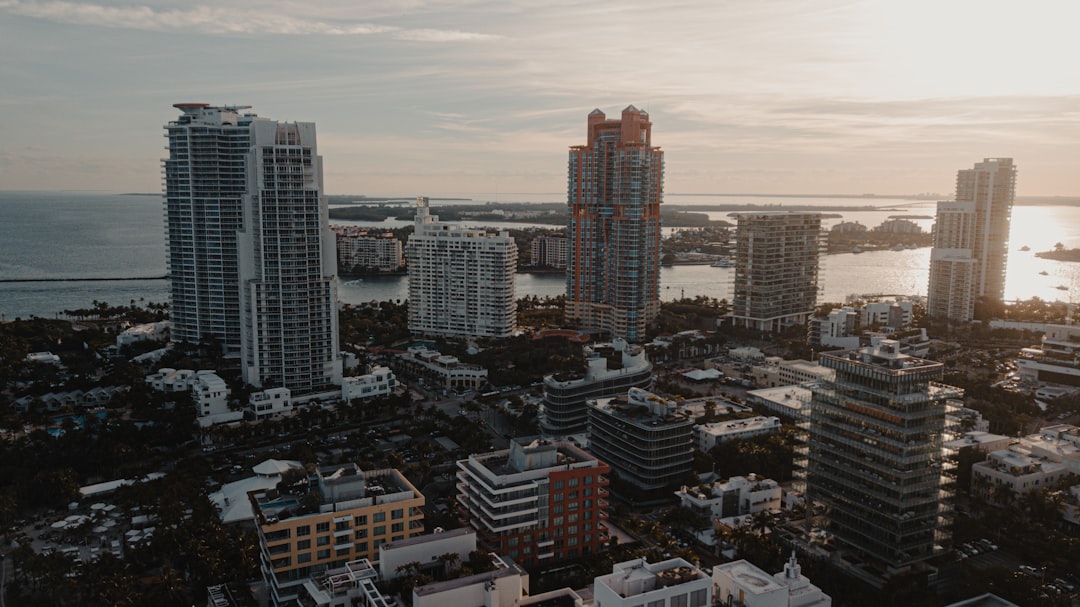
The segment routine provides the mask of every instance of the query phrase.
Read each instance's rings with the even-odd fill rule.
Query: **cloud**
[[[424,28],[412,29],[389,25],[354,21],[322,21],[293,16],[283,12],[263,12],[199,5],[182,9],[157,9],[147,6],[129,6],[119,7],[63,1],[0,0],[0,11],[20,16],[56,22],[93,26],[154,31],[194,31],[210,35],[304,35],[359,36],[386,34],[398,40],[428,42],[453,42],[493,40],[499,36],[472,32]]]

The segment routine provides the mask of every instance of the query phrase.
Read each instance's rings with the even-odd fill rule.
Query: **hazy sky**
[[[178,115],[172,103],[250,104],[262,117],[316,122],[329,194],[483,196],[565,192],[567,147],[584,142],[586,115],[597,106],[613,117],[630,103],[651,113],[654,143],[665,149],[667,193],[951,193],[956,171],[986,157],[1013,156],[1019,167],[1019,195],[1080,195],[1080,5],[1075,0],[1018,2],[990,0],[693,0],[662,2],[579,0],[235,0],[231,2],[0,0],[0,189],[89,189],[160,192],[160,159],[166,154],[163,125]]]

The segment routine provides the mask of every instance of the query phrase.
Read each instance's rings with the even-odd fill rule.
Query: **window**
[[[298,554],[297,559],[297,563],[307,563],[311,561],[311,554],[312,553],[308,552]]]
[[[330,558],[330,550],[328,549],[317,550],[316,558],[321,560]]]
[[[377,512],[373,514],[373,522],[377,523],[385,521],[386,516],[385,512]]]
[[[359,515],[355,517],[355,525],[359,526],[360,525],[367,525],[368,521],[367,515]]]
[[[306,550],[310,549],[311,545],[311,540],[302,540],[297,542],[297,550]]]
[[[568,486],[571,487],[577,487],[579,483],[579,478],[575,477],[573,477],[568,480]]]
[[[403,517],[403,509],[394,509],[391,514],[391,518],[395,520],[404,518]]]
[[[335,523],[335,531],[342,531],[349,530],[350,526],[349,521],[343,521]]]
[[[690,592],[690,607],[704,607],[706,604],[706,589],[700,589]]]
[[[688,595],[685,594],[681,595],[671,596],[669,605],[672,607],[688,607]]]
[[[593,477],[591,475],[583,477],[583,482],[585,485],[589,485],[593,484]]]
[[[354,536],[356,539],[360,539],[365,538],[368,536],[368,530],[366,529],[359,529],[355,531]]]
[[[357,542],[355,548],[357,552],[366,552],[368,547],[368,543],[366,541],[364,542]]]
[[[316,542],[317,546],[324,546],[330,544],[330,536],[318,536]]]
[[[340,548],[335,551],[335,557],[345,557],[349,556],[350,552],[350,547]]]
[[[518,545],[519,541],[520,540],[516,537],[510,537],[507,541],[507,545],[510,547],[514,547]]]
[[[307,536],[311,534],[311,529],[310,525],[304,525],[296,527],[296,535],[299,537],[303,536]]]
[[[553,497],[553,501],[555,502],[559,502],[563,501],[564,494],[562,493],[555,493]]]
[[[403,523],[392,523],[391,527],[391,531],[392,533],[396,533],[403,532],[404,528],[403,527]]]
[[[564,486],[564,485],[563,481],[559,480],[553,483],[553,489],[557,491],[562,490]]]
[[[330,522],[320,522],[322,523],[317,523],[316,528],[316,533],[322,533],[329,532],[330,528]]]
[[[373,535],[379,536],[380,535],[385,535],[386,533],[386,529],[385,525],[380,525],[373,528]]]

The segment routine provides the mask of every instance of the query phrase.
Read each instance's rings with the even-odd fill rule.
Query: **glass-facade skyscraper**
[[[648,113],[631,105],[623,110],[620,119],[609,120],[599,108],[589,114],[587,144],[570,147],[568,168],[567,269],[566,322],[582,327],[602,329],[631,342],[641,342],[647,326],[659,312],[659,278],[661,229],[660,210],[663,194],[663,152],[651,143],[651,124]]]

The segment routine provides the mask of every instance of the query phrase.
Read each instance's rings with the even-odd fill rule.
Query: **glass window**
[[[318,536],[316,542],[318,546],[324,546],[330,544],[330,536]]]
[[[299,553],[297,557],[297,563],[307,563],[311,561],[311,552],[306,552],[304,553]]]
[[[384,522],[386,517],[385,512],[377,512],[373,514],[373,522],[379,523],[380,522]]]
[[[329,532],[330,528],[330,522],[321,522],[316,524],[316,533],[322,533]]]
[[[579,483],[579,478],[575,477],[573,477],[568,480],[568,486],[571,487],[577,487]]]
[[[317,550],[316,558],[321,560],[330,558],[330,550],[328,549]]]
[[[403,532],[403,523],[392,523],[391,528],[391,532],[394,533]]]
[[[391,516],[392,519],[402,519],[403,517],[403,509],[396,509],[392,511]]]
[[[310,525],[302,525],[297,527],[296,528],[296,534],[298,537],[302,536],[306,536],[311,534],[311,529]]]
[[[306,550],[310,549],[311,545],[311,540],[310,539],[306,540],[301,540],[297,542],[297,550]]]
[[[380,535],[385,535],[386,533],[386,529],[385,525],[380,525],[373,528],[373,535],[379,536]]]
[[[367,525],[368,521],[367,515],[359,515],[355,517],[355,525]]]

